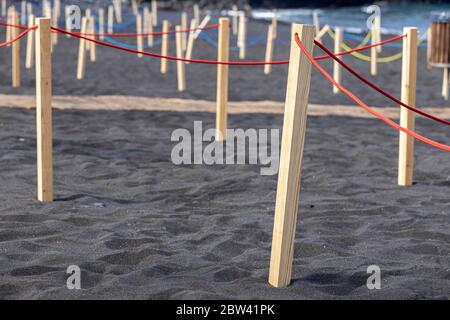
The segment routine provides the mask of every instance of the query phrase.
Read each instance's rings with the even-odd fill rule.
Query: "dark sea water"
[[[396,34],[402,32],[403,27],[413,26],[418,27],[421,34],[426,30],[432,19],[437,13],[445,11],[450,11],[450,3],[444,4],[383,4],[377,3],[378,7],[380,8],[382,32],[386,34]],[[367,5],[360,6],[335,8],[323,8],[319,10],[320,20],[321,25],[329,24],[334,27],[342,27],[349,32],[362,33],[368,29],[367,25],[367,21],[371,14],[366,13]],[[299,9],[280,9],[277,13],[280,21],[291,23],[312,23],[312,15],[313,9]],[[254,17],[258,19],[271,19],[273,15],[272,10],[258,9],[254,11]]]

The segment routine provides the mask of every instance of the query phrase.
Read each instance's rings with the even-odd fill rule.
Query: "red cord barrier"
[[[206,60],[190,59],[180,58],[172,56],[167,56],[159,54],[142,51],[126,48],[119,46],[106,42],[95,39],[88,38],[79,34],[63,30],[55,27],[51,27],[52,30],[78,38],[93,42],[97,44],[129,52],[154,57],[175,61],[179,61],[195,63],[203,64],[220,65],[242,65],[253,66],[270,64],[274,65],[283,64],[288,64],[290,60],[286,60],[267,62],[240,62],[220,61]]]
[[[374,47],[381,46],[385,44],[393,42],[403,38],[406,37],[406,33],[402,35],[396,36],[390,39],[388,39],[384,41],[368,45],[362,47],[358,47],[351,50],[346,51],[335,54],[335,56],[338,56],[345,55],[360,51],[366,50]],[[331,57],[329,55],[325,55],[323,56],[316,57],[313,59],[318,60],[327,59]]]
[[[191,29],[176,30],[172,30],[167,32],[162,32],[140,33],[77,33],[77,34],[85,36],[95,36],[100,37],[98,36],[119,37],[135,37],[140,36],[161,35],[169,34],[182,33],[186,33],[201,30],[203,31],[217,28],[221,25],[219,24],[214,24],[209,26],[203,27],[199,27]]]
[[[14,42],[19,40],[23,37],[29,32],[32,30],[38,29],[37,28],[37,26],[36,26],[29,28],[20,33],[17,37],[8,41],[1,43],[0,42],[0,47],[3,47],[13,43]]]
[[[28,29],[28,26],[18,25],[12,24],[10,23],[0,22],[0,25],[5,26],[18,28],[23,29]]]
[[[396,129],[405,133],[413,137],[418,140],[440,149],[450,152],[450,146],[440,143],[425,137],[411,130],[404,128],[396,123],[390,119],[377,112],[368,106],[354,94],[334,80],[332,76],[325,71],[306,49],[301,42],[297,34],[295,34],[295,40],[298,45],[302,51],[311,62],[323,75],[326,78],[348,96],[357,103],[364,109],[370,113]]]
[[[448,121],[427,113],[417,108],[411,106],[403,102],[389,93],[385,91],[368,80],[359,74],[340,59],[335,54],[322,44],[316,41],[313,42],[324,51],[332,58],[341,65],[352,74],[369,86],[386,97],[408,109],[422,115],[423,116],[428,118],[442,123],[450,126],[450,121]]]

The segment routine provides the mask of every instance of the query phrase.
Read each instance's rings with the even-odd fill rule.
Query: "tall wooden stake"
[[[273,10],[273,15],[271,24],[272,26],[272,33],[273,39],[276,39],[277,36],[278,16],[277,10]]]
[[[169,45],[169,35],[166,33],[168,32],[170,27],[170,23],[168,20],[164,20],[163,23],[163,27],[162,31],[165,33],[162,36],[161,53],[164,57],[168,55]],[[162,58],[161,61],[161,72],[162,74],[166,74],[168,70],[168,63],[167,59]]]
[[[307,112],[311,73],[311,63],[301,51],[292,36],[291,49],[284,117],[276,201],[269,278],[269,283],[276,287],[283,287],[289,285],[291,280],[295,232],[296,228],[301,176],[301,168],[306,128]],[[293,24],[293,35],[298,34],[300,39],[308,51],[312,54],[315,30],[314,26]]]
[[[137,14],[136,19],[136,24],[137,42],[137,50],[139,51],[143,51],[143,39],[142,32],[143,34],[142,25],[142,16],[139,14]],[[139,53],[136,55],[140,58],[142,58],[144,56],[140,53]]]
[[[184,91],[186,86],[185,83],[185,63],[182,61],[177,61],[177,73],[178,91],[182,92]],[[176,26],[176,31],[178,31],[176,34],[176,50],[177,58],[183,58],[182,37],[181,30],[183,29],[179,26]]]
[[[98,16],[99,22],[98,20],[99,26],[99,31],[100,35],[99,38],[100,40],[104,40],[104,25],[105,21],[104,16],[104,8],[99,8],[98,11]]]
[[[158,24],[158,5],[156,0],[152,0],[151,4],[152,22],[154,27],[156,27]]]
[[[190,31],[189,34],[186,52],[185,57],[187,59],[191,59],[192,55],[193,48],[195,39],[195,31]],[[194,19],[192,19],[190,24],[190,28],[191,30],[195,29],[197,25],[197,21]],[[186,62],[186,64],[189,64],[189,62]]]
[[[341,49],[341,46],[343,38],[343,30],[339,27],[335,29],[334,49],[334,53],[336,54],[340,53]],[[334,60],[333,67],[333,77],[336,82],[340,84],[342,75],[341,72],[341,67],[339,63],[335,61]],[[333,85],[333,93],[337,95],[340,91],[337,87]]]
[[[195,20],[196,18],[196,21],[201,21],[200,13],[200,9],[198,4],[194,4],[193,7],[193,15]]]
[[[246,29],[247,19],[244,12],[241,12],[240,18],[239,21],[239,30],[238,39],[239,55],[240,59],[245,59],[246,55],[246,33],[247,33]]]
[[[114,15],[114,10],[112,5],[108,6],[108,13],[107,11],[108,17],[108,33],[113,33]]]
[[[416,88],[417,58],[418,36],[417,28],[409,27],[404,28],[405,39],[403,37],[402,77],[401,84],[401,98],[403,102],[411,106],[415,106],[416,100]],[[411,186],[413,181],[414,157],[414,138],[403,132],[400,132],[399,143],[399,159],[398,182],[399,186]],[[404,128],[411,130],[415,130],[415,113],[402,106],[401,105],[400,121],[400,125]]]
[[[228,94],[228,65],[223,65],[219,64],[217,67],[217,86],[216,109],[216,140],[219,141],[225,140],[227,135],[227,116]],[[229,22],[229,18],[220,18],[219,20],[220,28],[219,26],[218,49],[218,61],[224,62],[229,61]]]
[[[77,79],[80,80],[84,78],[85,71],[86,47],[86,40],[81,38],[80,38],[78,55],[77,74]],[[86,33],[87,25],[87,18],[88,17],[84,16],[81,21],[81,28],[80,33]]]
[[[274,28],[273,24],[272,24],[268,26],[267,42],[266,47],[265,62],[267,63],[272,62],[273,54],[273,47],[274,39],[273,32]],[[272,69],[272,65],[270,64],[265,64],[264,67],[264,74],[268,75],[269,74],[270,74]]]
[[[26,69],[30,69],[33,65],[34,51],[34,45],[35,39],[34,41],[35,35],[36,30],[32,30],[27,34],[26,53],[25,65]],[[30,14],[28,20],[28,26],[30,29],[33,25],[34,27],[35,20],[34,15]]]
[[[20,62],[20,40],[13,42],[12,47],[12,88],[16,88],[20,87],[21,83]],[[12,39],[16,39],[18,37],[19,33],[19,28],[13,27],[12,30]],[[13,16],[13,24],[18,25],[19,23],[19,13],[14,11]]]
[[[370,63],[371,68],[370,71],[372,76],[378,75],[377,74],[377,51],[376,47],[372,47],[371,50],[371,65]],[[377,42],[377,38],[376,23],[373,23],[371,33],[371,40],[372,44],[378,43]]]
[[[39,201],[48,202],[53,202],[53,175],[52,152],[52,88],[51,45],[51,22],[49,18],[37,18],[38,29],[36,31],[36,102],[37,138],[37,197]]]
[[[315,28],[316,36],[320,31],[320,21],[319,10],[314,10],[312,14],[313,16],[313,24]]]
[[[94,35],[93,35],[95,32],[95,18],[92,14],[89,18],[89,25],[90,25],[89,29],[89,33],[91,33],[92,35],[88,37],[95,40],[96,36]],[[90,47],[90,60],[91,62],[95,62],[97,57],[96,52],[96,43],[91,41],[89,41]]]
[[[236,5],[232,5],[233,16],[232,21],[232,31],[233,35],[237,35],[238,33],[239,15],[238,6]]]
[[[186,30],[188,26],[187,27],[188,21],[188,17],[186,12],[182,12],[181,15],[181,30]],[[186,32],[182,32],[181,36],[182,44],[182,48],[183,52],[186,51],[187,45],[187,34]]]

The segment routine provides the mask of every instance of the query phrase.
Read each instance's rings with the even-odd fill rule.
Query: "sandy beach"
[[[294,251],[293,282],[288,288],[275,289],[267,283],[272,234],[277,175],[261,176],[259,165],[174,165],[171,160],[173,131],[182,127],[192,131],[194,121],[202,121],[204,128],[214,128],[216,68],[212,65],[187,65],[187,91],[177,93],[175,64],[170,62],[170,74],[160,75],[159,60],[97,47],[98,62],[89,62],[83,82],[75,79],[78,40],[61,36],[53,54],[53,115],[55,202],[46,204],[36,201],[36,138],[34,100],[34,70],[22,70],[22,88],[12,89],[10,82],[10,48],[0,48],[0,59],[4,61],[0,73],[0,299],[450,299],[450,161],[450,154],[417,141],[414,185],[409,188],[397,187],[398,132],[363,111],[342,94],[332,95],[330,84],[317,72],[313,71],[302,175],[302,186]],[[264,76],[262,67],[230,67],[230,128],[282,129],[287,66],[274,66],[272,75]],[[450,120],[450,103],[441,97],[442,71],[426,69],[425,50],[420,49],[416,104],[434,114]],[[344,72],[343,83],[371,106],[398,121],[398,107]],[[379,75],[371,80],[398,96],[400,91],[401,61],[379,65]],[[417,132],[443,143],[450,144],[450,133],[445,125],[417,117]],[[368,290],[366,268],[374,263],[382,269],[382,290]],[[68,290],[66,268],[76,264],[82,269],[82,290]],[[215,59],[216,49],[199,39],[193,52],[196,58]],[[369,78],[369,64],[345,56],[346,62]],[[263,60],[264,45],[249,47],[248,60]],[[256,36],[266,29],[265,23],[251,21],[248,32]],[[276,46],[274,60],[288,58],[288,46]],[[280,25],[279,42],[289,41],[287,25]],[[381,55],[397,53],[399,48],[385,48]],[[328,72],[332,69],[330,62],[324,62]],[[175,53],[172,39],[170,54]]]

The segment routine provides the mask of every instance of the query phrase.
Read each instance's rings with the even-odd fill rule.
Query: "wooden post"
[[[114,15],[113,7],[114,6],[110,5],[108,7],[108,13],[107,11],[108,17],[108,33],[113,33]]]
[[[16,88],[20,87],[21,83],[20,64],[20,40],[13,42],[12,47],[12,88]],[[16,39],[18,37],[19,33],[19,29],[13,26],[12,31],[12,39]],[[13,16],[13,24],[18,25],[19,23],[19,13],[14,11]]]
[[[277,37],[277,28],[278,22],[277,15],[277,10],[273,10],[272,24],[272,33],[273,39],[276,39]]]
[[[143,13],[144,27],[145,33],[147,33],[147,44],[149,47],[153,47],[153,35],[150,33],[153,33],[153,28],[152,17],[150,11],[148,7],[144,7]]]
[[[237,35],[238,33],[238,24],[239,14],[238,7],[237,5],[233,5],[232,8],[233,14],[232,27],[232,31],[233,35]]]
[[[267,41],[265,58],[265,62],[267,63],[272,62],[273,54],[273,48],[274,38],[273,33],[274,28],[273,24],[272,24],[268,26]],[[264,67],[264,74],[268,75],[269,74],[270,74],[272,69],[272,65],[270,64],[265,64]]]
[[[226,139],[227,135],[227,116],[228,94],[228,65],[223,65],[219,64],[217,67],[217,81],[216,114],[216,141],[221,141]],[[229,61],[229,18],[220,18],[219,20],[220,28],[219,26],[218,47],[218,61],[224,62]]]
[[[343,32],[342,28],[337,27],[335,30],[334,49],[334,53],[337,54],[341,52],[341,46],[343,38]],[[339,63],[335,61],[333,63],[333,77],[336,82],[340,84],[342,75],[341,72],[341,67]],[[333,93],[337,95],[340,91],[337,87],[333,85]]]
[[[166,33],[168,32],[170,27],[170,23],[167,19],[163,21],[163,26],[162,30],[165,34],[162,35],[161,54],[165,56],[169,55],[168,54],[169,46],[169,35]],[[166,74],[168,70],[168,63],[167,59],[162,58],[161,61],[161,72],[162,74]]]
[[[99,31],[100,35],[99,38],[100,40],[104,40],[104,20],[105,22],[104,15],[104,8],[99,8],[98,11],[98,16],[99,22],[98,20],[99,27]]]
[[[444,68],[443,71],[443,78],[442,91],[442,95],[445,100],[449,100],[449,77],[450,73],[448,68]]]
[[[375,18],[376,35],[376,41],[377,43],[381,42],[381,15],[376,15]],[[377,46],[376,48],[378,53],[382,52],[382,46]]]
[[[52,97],[51,36],[51,22],[49,18],[37,18],[38,29],[36,31],[36,95],[37,143],[37,197],[39,201],[48,202],[53,202],[53,175],[52,152]]]
[[[405,39],[403,37],[402,77],[401,84],[401,98],[403,102],[411,106],[415,106],[416,100],[416,88],[417,58],[418,36],[417,28],[409,27],[404,28]],[[399,186],[411,186],[413,181],[414,155],[414,138],[403,132],[400,132],[399,143],[399,159],[398,182]],[[415,113],[401,105],[400,118],[400,125],[404,128],[411,130],[415,130]]]
[[[142,18],[141,14],[137,14],[136,19],[136,25],[137,43],[137,50],[139,51],[143,51],[143,39],[142,32],[143,34],[142,25]],[[142,58],[144,56],[140,53],[137,54],[138,58]]]
[[[34,48],[34,44],[35,30],[31,30],[27,35],[26,52],[26,59],[25,65],[26,69],[30,69],[33,65],[33,61],[34,55],[33,56]],[[34,27],[35,20],[34,15],[30,14],[28,20],[28,26],[30,29],[33,25]]]
[[[244,12],[241,12],[239,23],[239,32],[238,39],[239,55],[240,59],[245,59],[246,55],[246,28],[247,20]]]
[[[158,5],[156,0],[152,0],[151,4],[152,22],[154,27],[156,27],[158,24]]]
[[[94,42],[89,41],[90,47],[90,60],[91,62],[95,62],[97,60],[96,57],[97,57],[96,52],[96,43]],[[91,35],[88,37],[95,40],[96,38],[96,36],[94,35],[95,31],[95,18],[92,14],[89,18],[90,21],[89,26],[90,24],[89,32],[93,35]]]
[[[283,287],[289,285],[291,280],[295,232],[296,228],[301,176],[301,168],[306,128],[307,112],[311,73],[311,64],[295,42],[294,37],[291,37],[291,49],[284,117],[280,158],[273,233],[272,247],[269,276],[269,283],[276,287]],[[304,46],[312,55],[315,30],[314,26],[293,24],[293,35],[297,33]]]
[[[320,32],[316,34],[315,39],[316,41],[320,41],[323,36],[327,33],[330,28],[330,27],[328,24],[326,25],[319,31]]]
[[[187,46],[185,57],[187,59],[191,59],[192,55],[193,48],[195,39],[195,31],[191,31],[190,30],[189,35]],[[197,25],[197,21],[194,19],[192,19],[190,24],[190,28],[191,30],[195,29]],[[189,62],[186,62],[186,64],[189,64]]]
[[[77,74],[77,79],[80,80],[84,78],[85,70],[86,40],[81,38],[80,38],[78,55]],[[84,16],[81,21],[81,28],[80,33],[86,33],[87,22],[87,18],[88,17]]]
[[[431,70],[431,65],[430,63],[432,50],[431,43],[432,32],[431,31],[431,27],[428,27],[427,32],[427,69]]]
[[[91,17],[91,9],[89,8],[88,7],[85,11],[85,15],[87,19],[86,31],[87,33],[91,33],[91,22],[92,24]],[[85,46],[87,51],[89,51],[91,48],[92,43],[90,41],[86,41]]]
[[[116,20],[118,23],[122,23],[122,13],[121,0],[113,0],[113,6],[116,19]]]
[[[178,91],[183,92],[185,89],[185,65],[183,61],[177,61],[177,73]],[[176,50],[177,58],[183,58],[182,38],[182,34],[179,31],[183,30],[180,26],[176,26],[176,31],[178,31],[176,34]]]
[[[315,28],[316,36],[320,31],[320,25],[319,10],[314,10],[312,14],[313,16],[313,24]]]
[[[59,16],[58,11],[58,0],[54,0],[53,3],[53,7],[51,12],[52,16],[52,26],[57,27],[58,27],[58,20]],[[52,32],[51,34],[52,40],[52,44],[55,45],[58,43],[58,33],[56,32]]]
[[[370,67],[371,65],[371,69],[370,71],[372,76],[378,75],[377,74],[377,51],[376,47],[372,47],[371,50],[371,62]],[[372,44],[373,44],[377,43],[376,26],[375,22],[372,26],[371,35],[371,40]]]
[[[181,15],[181,26],[180,30],[185,30],[187,29],[188,17],[186,12],[182,12]],[[186,32],[182,32],[181,36],[182,44],[182,48],[183,52],[185,52],[187,47],[187,34]]]
[[[7,11],[7,23],[11,24],[12,22],[13,17],[14,7],[10,6]],[[10,26],[6,26],[6,40],[7,42],[11,40],[11,35],[12,29]],[[9,44],[8,46],[10,46]]]

